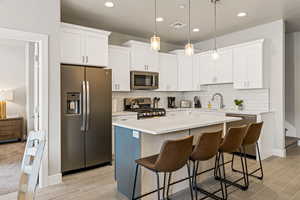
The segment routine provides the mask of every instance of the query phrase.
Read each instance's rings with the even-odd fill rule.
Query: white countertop
[[[135,130],[145,133],[156,135],[169,133],[184,130],[209,126],[212,125],[220,124],[228,122],[237,121],[241,119],[241,118],[232,117],[228,117],[220,115],[216,115],[212,113],[192,112],[180,112],[176,113],[168,113],[167,116],[163,117],[154,118],[137,120],[132,118],[130,119],[122,119],[114,121],[112,125]]]

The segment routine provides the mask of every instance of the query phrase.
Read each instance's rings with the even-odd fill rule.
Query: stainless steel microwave
[[[149,72],[135,71],[131,71],[130,76],[132,77],[130,78],[131,84],[131,89],[134,90],[151,90],[158,89],[159,83],[159,73],[155,72]]]

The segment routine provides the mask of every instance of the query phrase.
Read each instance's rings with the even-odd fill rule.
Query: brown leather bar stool
[[[226,179],[224,155],[224,153],[230,153],[230,154],[238,151],[242,154],[243,154],[242,147],[243,140],[245,136],[247,128],[246,124],[245,126],[237,127],[233,127],[229,129],[221,143],[219,150],[219,154],[220,158],[222,158],[221,164],[218,164],[215,171],[215,176],[217,180],[222,180],[225,184],[225,198],[226,200],[228,196],[227,191],[227,187],[230,186],[234,186],[239,188],[243,190],[247,190],[248,189],[246,173],[243,159],[241,156],[241,162],[243,173],[243,177],[237,180],[233,181]],[[221,165],[223,169],[223,178],[218,176],[217,175],[216,171]],[[244,185],[237,183],[242,180],[244,180]]]
[[[190,157],[190,159],[193,163],[193,179],[192,181],[195,192],[196,200],[198,200],[198,191],[206,195],[206,198],[209,197],[216,199],[225,199],[224,190],[222,181],[220,181],[220,188],[222,189],[213,192],[209,192],[198,186],[197,181],[197,176],[215,169],[216,168],[209,169],[202,172],[198,173],[199,162],[203,161],[207,161],[213,158],[214,157],[216,157],[216,160],[219,160],[218,156],[218,152],[220,145],[223,131],[222,130],[218,131],[209,133],[202,133],[204,134],[198,138],[197,144],[196,144]],[[222,193],[222,198],[217,196],[216,193],[220,192],[221,191]],[[219,176],[221,176],[221,173],[220,168],[218,168]]]
[[[133,189],[132,200],[140,199],[144,197],[153,193],[157,192],[158,196],[158,200],[160,200],[160,190],[163,190],[163,199],[165,199],[166,187],[166,176],[169,172],[169,176],[167,188],[167,199],[169,199],[169,187],[171,183],[171,177],[172,173],[180,169],[186,165],[187,167],[189,184],[191,195],[192,200],[193,200],[192,184],[191,179],[190,167],[188,161],[190,156],[192,152],[193,136],[189,136],[182,139],[165,141],[161,149],[160,154],[136,160],[136,169]],[[138,197],[135,197],[136,184],[139,166],[143,166],[156,174],[157,178],[157,189],[151,192],[142,195]],[[164,186],[161,188],[160,186],[159,173],[164,173]]]
[[[249,176],[254,177],[261,180],[263,179],[263,170],[261,158],[260,151],[258,143],[258,140],[261,134],[261,130],[263,125],[263,122],[259,122],[261,123],[253,123],[248,126],[245,137],[242,144],[243,151],[245,152],[245,148],[250,145],[256,145],[258,157],[259,159],[259,168],[249,173],[248,170],[247,162],[247,158],[246,154],[243,155],[245,162],[248,186],[249,184]],[[237,172],[242,173],[242,171],[237,170],[233,168],[234,157],[235,155],[234,153],[232,157],[231,167],[234,172]],[[254,174],[259,171],[261,172],[261,175],[259,176],[254,175]]]

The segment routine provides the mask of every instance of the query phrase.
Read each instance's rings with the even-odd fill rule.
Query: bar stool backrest
[[[36,188],[38,184],[38,177],[45,146],[45,132],[41,131],[31,131],[28,136],[24,154],[22,164],[20,182],[19,180],[18,200],[34,200]]]
[[[187,162],[192,151],[193,137],[194,136],[189,136],[182,139],[174,140],[169,140],[165,141],[161,149],[161,151],[158,158],[155,163],[155,170],[159,172],[171,172],[176,171],[183,167]]]
[[[247,127],[247,125],[242,125],[244,126],[236,127],[231,127],[228,131],[221,145],[219,150],[222,152],[232,153],[233,152],[237,151],[241,146],[246,133]]]
[[[199,138],[196,145],[195,146],[191,155],[191,159],[195,161],[205,161],[210,159],[214,157],[218,152],[220,146],[223,130],[221,130],[219,131],[207,133],[203,133]]]
[[[261,130],[263,125],[263,122],[258,122],[260,123],[253,123],[248,126],[245,137],[243,141],[243,145],[248,145],[255,144],[258,140],[261,134]]]

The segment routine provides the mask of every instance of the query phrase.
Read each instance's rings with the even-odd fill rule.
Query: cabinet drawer
[[[9,119],[7,120],[0,120],[0,140],[9,140],[18,139],[22,139],[23,131],[23,123],[22,119],[13,119],[9,120]]]
[[[20,131],[8,130],[0,130],[0,140],[12,139],[16,139],[21,137],[21,133]]]

